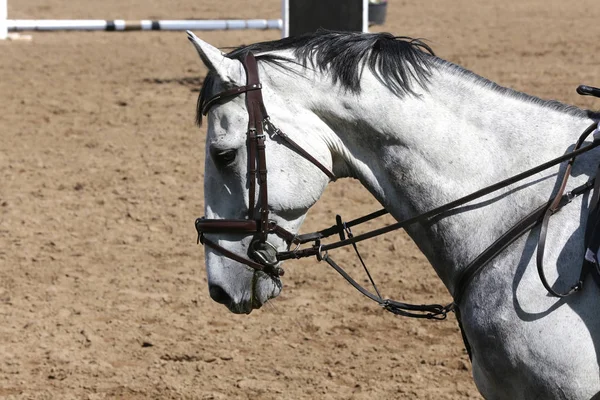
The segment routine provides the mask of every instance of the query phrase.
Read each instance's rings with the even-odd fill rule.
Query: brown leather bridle
[[[247,53],[241,60],[246,72],[247,84],[223,91],[209,99],[201,110],[204,115],[216,104],[245,93],[249,118],[247,138],[249,194],[248,219],[214,219],[198,218],[195,222],[199,242],[229,258],[276,278],[283,275],[284,271],[278,265],[280,261],[315,256],[319,261],[324,260],[361,293],[394,314],[417,318],[444,319],[449,311],[456,311],[459,318],[458,306],[468,285],[486,264],[503,250],[536,225],[541,224],[541,233],[538,242],[538,273],[543,284],[550,294],[557,297],[564,297],[581,290],[585,274],[594,269],[600,272],[600,266],[596,260],[594,266],[584,261],[580,278],[566,293],[554,291],[547,281],[543,269],[543,260],[546,234],[549,218],[576,197],[594,189],[594,195],[590,207],[591,211],[587,230],[600,226],[600,167],[595,178],[565,193],[567,182],[576,157],[599,146],[600,138],[595,137],[592,143],[584,146],[584,142],[599,125],[595,122],[582,133],[572,151],[540,165],[421,214],[357,236],[352,235],[350,228],[389,213],[386,208],[348,222],[343,222],[340,216],[336,216],[336,224],[320,231],[299,235],[288,231],[269,218],[265,145],[265,132],[280,139],[326,174],[330,180],[335,180],[335,175],[284,133],[273,125],[266,111],[263,101],[256,60],[252,53]],[[454,301],[447,305],[415,305],[382,298],[358,252],[356,243],[418,223],[427,223],[458,207],[506,187],[565,161],[569,161],[558,191],[554,197],[522,219],[493,243],[460,272],[453,295]],[[376,292],[372,293],[359,284],[330,258],[327,251],[349,245],[353,246]],[[204,236],[211,233],[255,235],[250,245],[249,253],[250,259],[230,251]],[[287,242],[288,250],[281,252],[267,241],[269,234],[275,234]],[[600,249],[600,236],[587,232],[585,246],[596,250]],[[321,240],[337,234],[341,240],[323,245]],[[255,202],[257,181],[259,201],[258,208]],[[310,241],[313,246],[306,248],[299,247]],[[288,249],[294,244],[294,250]]]
[[[258,69],[256,59],[252,53],[248,53],[241,61],[246,73],[247,81],[246,86],[239,86],[219,93],[208,100],[201,111],[205,116],[213,105],[245,93],[247,110],[249,118],[247,136],[249,196],[248,219],[210,219],[200,218],[196,220],[195,224],[198,235],[198,241],[227,257],[255,269],[276,277],[283,275],[284,270],[276,265],[280,262],[275,257],[277,251],[267,240],[269,234],[274,234],[280,237],[288,244],[288,248],[293,244],[299,245],[300,241],[297,236],[280,226],[274,221],[269,219],[269,213],[266,156],[265,151],[265,128],[270,128],[270,135],[280,137],[286,144],[312,163],[327,175],[330,180],[335,180],[335,175],[284,133],[271,123],[262,99],[262,86],[259,79]],[[205,236],[208,233],[218,233],[256,235],[250,246],[249,254],[256,260],[252,260],[231,252]],[[259,205],[254,204],[258,182]],[[266,257],[265,253],[271,253],[273,257]]]

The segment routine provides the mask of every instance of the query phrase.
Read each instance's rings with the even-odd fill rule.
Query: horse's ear
[[[238,61],[228,58],[217,48],[203,41],[190,31],[187,30],[188,38],[194,46],[203,62],[210,71],[214,72],[225,81],[235,81],[239,80],[239,75],[241,63]]]

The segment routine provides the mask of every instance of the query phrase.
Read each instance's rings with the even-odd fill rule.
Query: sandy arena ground
[[[34,33],[32,42],[0,42],[0,397],[10,399],[445,399],[480,398],[472,381],[470,367],[454,317],[442,322],[401,319],[386,313],[357,293],[324,264],[311,260],[287,264],[283,294],[269,306],[245,316],[234,315],[209,299],[203,263],[203,249],[195,244],[194,218],[203,214],[202,182],[205,128],[195,128],[193,120],[197,93],[206,71],[183,33]],[[376,29],[427,39],[438,55],[509,87],[587,107],[598,107],[599,101],[577,97],[574,90],[579,83],[600,84],[600,9],[596,0],[421,1],[390,0],[387,24]],[[10,0],[10,18],[279,18],[279,0],[183,1],[172,2],[152,0],[107,1]],[[424,258],[404,233],[395,233],[360,246],[387,296],[418,302],[450,301],[447,293]],[[316,230],[340,211],[347,219],[379,208],[366,191],[350,181],[335,182],[310,214],[303,231]],[[223,48],[279,37],[278,31],[208,32],[199,36]],[[340,250],[336,259],[360,272],[351,251]],[[538,145],[543,145],[544,132],[540,132]]]

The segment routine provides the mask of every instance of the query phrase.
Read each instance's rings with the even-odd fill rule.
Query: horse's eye
[[[214,160],[218,165],[223,166],[228,166],[234,162],[236,157],[236,150],[223,150],[213,153],[213,156]]]

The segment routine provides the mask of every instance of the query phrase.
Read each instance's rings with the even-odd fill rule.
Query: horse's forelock
[[[215,72],[209,71],[205,78],[203,82],[197,102],[196,115],[195,120],[197,125],[201,127],[203,116],[202,111],[205,104],[217,93],[214,93],[215,80],[217,76]]]

